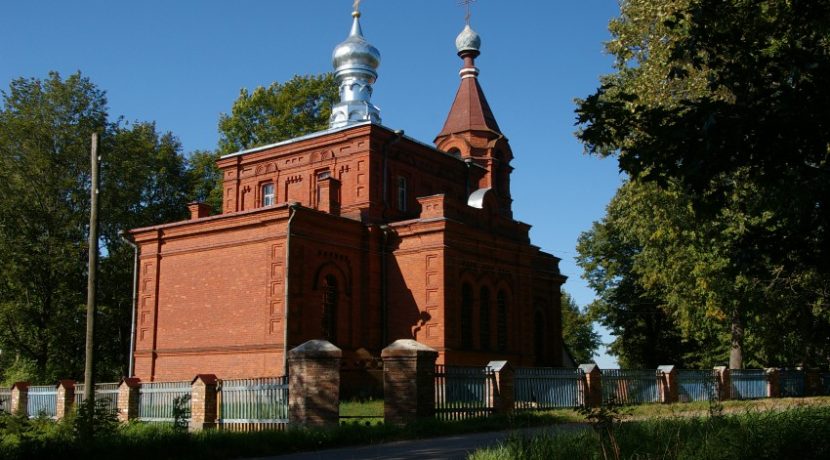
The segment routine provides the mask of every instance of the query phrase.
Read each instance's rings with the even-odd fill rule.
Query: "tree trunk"
[[[731,321],[731,342],[729,364],[729,369],[741,369],[743,366],[743,353],[744,331],[744,326],[740,307],[734,306]]]

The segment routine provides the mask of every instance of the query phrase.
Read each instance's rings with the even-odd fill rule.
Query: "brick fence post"
[[[433,418],[435,413],[435,364],[438,354],[436,350],[411,339],[402,339],[394,342],[382,350],[381,355],[384,367],[384,419],[386,423],[402,425],[420,418]]]
[[[674,365],[662,365],[657,368],[659,374],[658,379],[658,385],[661,403],[668,404],[678,402],[679,398],[678,378],[677,371]]]
[[[195,377],[191,383],[191,418],[189,424],[189,431],[198,431],[215,427],[217,419],[217,377],[212,374],[200,374]]]
[[[725,366],[717,366],[713,368],[717,375],[717,381],[719,389],[718,393],[719,401],[725,401],[731,399],[731,386],[730,369]]]
[[[314,427],[330,426],[339,424],[339,405],[340,367],[342,355],[342,350],[325,340],[311,340],[289,351],[288,356],[289,378],[289,422],[293,425],[298,425]]]
[[[496,414],[508,414],[513,412],[515,404],[514,395],[514,376],[515,372],[512,366],[506,361],[490,361],[487,366],[493,370],[495,375],[495,380],[493,383],[491,394],[494,409]]]
[[[780,380],[781,374],[779,369],[775,368],[766,368],[767,384],[767,396],[770,398],[781,398],[781,389]]]
[[[816,369],[805,369],[805,396],[817,396],[822,394],[821,386],[821,382],[820,371]]]
[[[124,378],[118,388],[117,411],[118,421],[125,422],[138,418],[139,414],[140,380],[137,378]]]
[[[75,395],[75,380],[60,380],[57,387],[56,402],[56,419],[60,420],[66,417],[70,412],[74,405]]]
[[[585,380],[583,385],[585,398],[585,405],[588,407],[600,407],[602,404],[602,393],[601,370],[597,365],[592,363],[593,364],[583,364],[578,367],[583,371]]]
[[[17,415],[28,415],[28,392],[29,382],[17,382],[12,385],[11,390],[10,413]]]

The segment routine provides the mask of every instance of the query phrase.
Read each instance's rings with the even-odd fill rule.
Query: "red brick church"
[[[224,196],[222,213],[211,217],[205,204],[192,203],[190,220],[131,230],[130,235],[139,249],[134,361],[134,375],[145,381],[187,379],[198,373],[214,373],[224,378],[283,375],[285,351],[312,339],[326,338],[343,350],[344,366],[362,366],[378,357],[381,349],[397,339],[412,338],[439,351],[438,363],[482,365],[493,359],[506,359],[515,365],[562,366],[560,288],[565,279],[558,270],[558,258],[541,251],[529,241],[529,225],[513,219],[510,186],[512,151],[483,94],[475,64],[481,38],[468,25],[455,40],[462,63],[460,86],[445,123],[431,145],[381,125],[379,110],[370,101],[380,59],[379,51],[365,40],[356,11],[349,37],[334,49],[333,59],[341,100],[333,109],[328,130],[223,156],[217,163],[223,174]]]

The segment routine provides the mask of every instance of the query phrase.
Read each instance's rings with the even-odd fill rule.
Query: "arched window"
[[[327,275],[324,279],[322,305],[323,309],[322,322],[322,337],[332,343],[336,343],[337,321],[337,309],[339,294],[338,290],[337,279],[332,275]]]
[[[502,352],[507,351],[508,345],[508,327],[507,323],[508,309],[507,293],[503,290],[499,290],[497,297],[497,349]]]
[[[461,349],[471,349],[473,345],[472,322],[473,300],[473,290],[470,284],[465,282],[462,286],[461,299],[460,324],[461,330]]]
[[[397,206],[400,211],[405,212],[407,211],[408,193],[408,188],[407,179],[402,176],[397,176]]]
[[[544,314],[539,310],[537,310],[534,316],[534,351],[536,363],[537,366],[542,365],[544,360],[545,340],[544,333],[545,335],[545,325]]]
[[[480,350],[489,350],[491,346],[491,312],[490,314],[491,308],[490,291],[486,287],[482,287],[480,293],[480,307],[479,326]]]

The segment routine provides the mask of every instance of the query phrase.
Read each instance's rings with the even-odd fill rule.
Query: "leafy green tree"
[[[570,294],[562,292],[562,335],[566,346],[571,355],[578,364],[593,362],[593,358],[596,354],[601,343],[599,335],[593,328],[593,323],[586,312],[582,312]]]
[[[660,234],[672,243],[650,244],[640,249],[669,248],[652,265],[643,262],[636,273],[643,286],[658,297],[672,317],[693,317],[696,309],[728,323],[731,367],[741,367],[747,350],[758,360],[794,359],[793,355],[774,351],[777,343],[798,344],[798,362],[810,363],[826,359],[830,265],[827,258],[828,190],[828,106],[830,91],[822,83],[830,74],[830,3],[777,0],[683,0],[667,2],[632,0],[621,3],[621,17],[610,26],[614,35],[608,49],[617,56],[617,73],[604,78],[597,92],[579,103],[580,137],[591,154],[618,156],[620,167],[638,183],[652,182],[680,198],[693,220],[675,228],[686,232]],[[796,327],[797,335],[785,333],[789,327]]]
[[[207,203],[216,215],[221,212],[223,203],[222,182],[222,174],[216,164],[220,156],[218,151],[204,151],[200,150],[191,153],[188,157],[188,168],[191,185],[191,201],[197,201]]]

